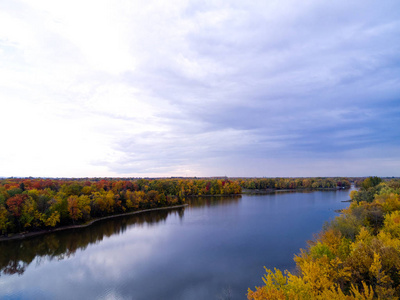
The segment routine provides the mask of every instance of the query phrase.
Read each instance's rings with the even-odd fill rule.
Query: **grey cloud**
[[[249,155],[262,158],[271,156],[282,159],[298,156],[309,159],[318,155],[327,158],[347,155],[352,151],[361,151],[369,147],[398,147],[399,128],[398,97],[400,91],[399,72],[399,36],[400,26],[398,22],[400,7],[393,1],[377,4],[370,1],[323,3],[313,1],[294,7],[294,2],[288,2],[286,8],[284,3],[264,7],[259,2],[254,6],[237,2],[229,6],[213,6],[196,3],[182,13],[182,18],[199,23],[182,38],[181,53],[169,53],[169,57],[155,54],[149,67],[144,66],[141,73],[128,73],[124,75],[127,84],[139,86],[153,97],[170,103],[175,110],[154,112],[171,131],[166,134],[160,133],[142,138],[133,135],[128,142],[119,142],[118,149],[126,154],[125,161],[120,162],[121,166],[133,162],[139,164],[144,161],[156,161],[158,165],[171,167],[181,164],[197,164],[208,159],[224,156],[232,162],[239,157]],[[204,63],[205,77],[193,77],[174,64],[177,54],[194,63]],[[208,13],[221,13],[221,19],[215,23],[204,21]],[[234,137],[239,137],[239,142],[234,142]],[[276,17],[274,9],[279,9]]]

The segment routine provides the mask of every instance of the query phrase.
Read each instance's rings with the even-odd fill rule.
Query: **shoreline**
[[[60,227],[54,229],[42,230],[35,232],[21,233],[17,233],[11,236],[6,236],[8,237],[2,236],[0,238],[0,242],[4,242],[12,240],[22,240],[27,238],[34,237],[51,233],[68,230],[73,229],[79,229],[88,227],[97,222],[109,219],[138,214],[153,211],[171,209],[180,208],[188,206],[190,204],[180,204],[182,205],[169,206],[154,208],[137,211],[127,213],[119,214],[97,218],[88,222],[88,223],[77,225],[71,225]]]

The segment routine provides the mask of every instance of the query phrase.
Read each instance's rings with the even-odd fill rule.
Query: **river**
[[[349,190],[333,191],[293,192],[278,192],[262,195],[245,195],[233,197],[212,197],[191,199],[188,206],[176,209],[155,211],[98,222],[87,228],[54,233],[19,241],[0,242],[0,299],[98,299],[163,300],[246,299],[247,288],[262,285],[263,267],[293,270],[295,266],[293,258],[312,236],[321,230],[324,223],[339,214],[334,211],[348,206]]]

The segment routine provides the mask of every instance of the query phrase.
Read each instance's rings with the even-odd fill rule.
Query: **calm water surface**
[[[56,233],[21,241],[0,242],[0,299],[156,299],[190,300],[195,299],[246,299],[247,288],[262,285],[263,267],[294,270],[293,256],[306,246],[306,241],[313,238],[313,234],[318,233],[325,222],[338,214],[333,211],[349,206],[341,201],[349,199],[349,191],[310,192],[281,192],[265,195],[246,195],[235,197],[192,199],[186,208],[144,213],[139,215],[104,221],[85,229]]]

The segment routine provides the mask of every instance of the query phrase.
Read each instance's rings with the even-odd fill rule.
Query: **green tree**
[[[361,185],[363,189],[368,190],[369,188],[377,186],[378,184],[382,182],[382,179],[378,177],[374,176],[376,177],[369,177],[364,180]]]
[[[0,230],[1,234],[6,234],[8,231],[9,227],[11,224],[10,217],[9,213],[5,207],[0,205]]]

